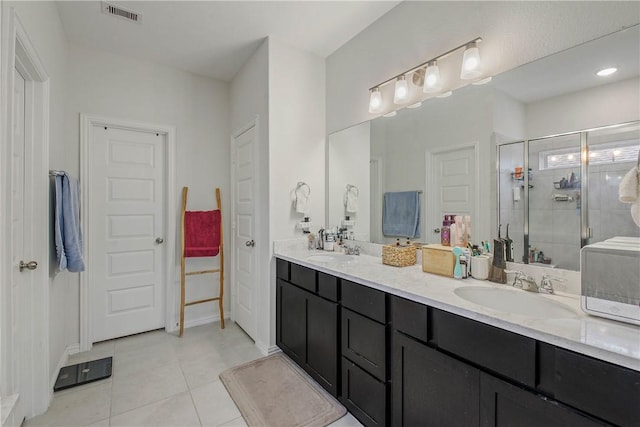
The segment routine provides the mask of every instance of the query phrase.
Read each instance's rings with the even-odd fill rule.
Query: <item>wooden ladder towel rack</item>
[[[179,335],[182,336],[184,331],[184,319],[185,307],[208,302],[218,301],[220,316],[221,329],[225,328],[223,306],[224,284],[224,263],[223,240],[222,211],[221,202],[220,189],[216,187],[216,193],[217,211],[219,211],[219,243],[218,241],[219,268],[187,272],[185,259],[189,257],[204,256],[211,256],[209,255],[189,255],[185,253],[191,248],[186,247],[186,239],[187,203],[188,187],[183,187],[182,192],[181,221],[181,289],[180,312],[180,326]],[[217,297],[208,298],[187,302],[185,301],[186,289],[186,277],[205,274],[214,274],[219,272],[219,292]],[[203,233],[213,233],[211,229],[197,230]],[[216,211],[209,211],[209,212],[213,214]]]

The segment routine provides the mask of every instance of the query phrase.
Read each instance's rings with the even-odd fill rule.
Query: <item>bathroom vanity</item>
[[[330,393],[335,396],[366,426],[414,426],[418,425],[455,426],[555,426],[640,425],[640,328],[584,315],[579,309],[579,297],[570,295],[543,296],[471,279],[461,281],[423,273],[419,266],[399,268],[382,265],[380,258],[366,255],[351,258],[341,254],[317,256],[315,252],[293,245],[276,245],[277,285],[277,345]],[[540,304],[544,318],[533,315],[486,307],[467,295],[476,292],[460,290],[474,288],[520,293],[526,297],[548,301]]]

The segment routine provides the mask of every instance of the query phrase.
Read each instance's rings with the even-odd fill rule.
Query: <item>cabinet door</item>
[[[404,335],[394,331],[392,338],[392,417],[394,426],[477,426],[479,422],[479,370],[433,349]]]
[[[309,294],[307,301],[307,364],[314,374],[314,378],[328,391],[334,396],[338,396],[338,365],[339,361],[338,346],[338,304],[323,299]]]
[[[365,427],[382,427],[387,425],[387,417],[388,393],[386,383],[379,381],[368,373],[363,370],[357,365],[343,357],[342,360],[342,382],[341,401],[351,414],[352,413]]]
[[[297,363],[302,367],[306,360],[307,310],[307,293],[304,291],[282,280],[278,279],[277,284],[277,345]]]
[[[387,349],[386,335],[387,333],[386,326],[351,311],[343,307],[342,312],[342,355],[354,362],[380,380],[385,381],[387,378],[387,371],[386,367],[387,361],[386,353]]]
[[[593,419],[575,410],[548,398],[507,383],[482,372],[481,377],[481,402],[480,413],[481,427],[541,427],[585,427],[602,426],[607,424]]]

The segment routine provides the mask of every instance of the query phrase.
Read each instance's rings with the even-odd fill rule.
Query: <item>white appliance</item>
[[[640,238],[632,237],[616,237],[605,241],[585,246],[581,250],[581,278],[582,308],[586,313],[629,323],[640,325]]]

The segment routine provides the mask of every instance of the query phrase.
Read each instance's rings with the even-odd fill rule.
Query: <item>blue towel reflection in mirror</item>
[[[416,238],[420,237],[420,191],[405,191],[401,192],[387,192],[384,194],[382,227],[383,235],[391,237],[399,237]]]

